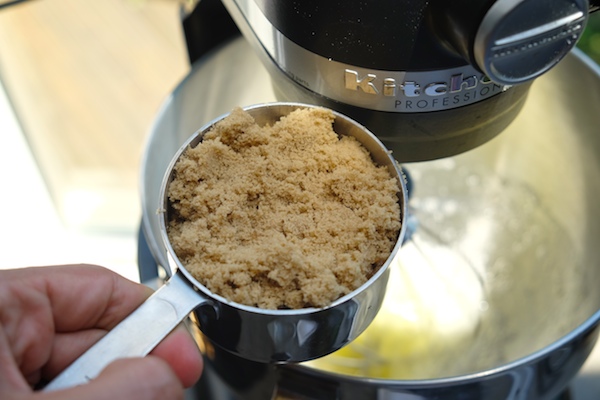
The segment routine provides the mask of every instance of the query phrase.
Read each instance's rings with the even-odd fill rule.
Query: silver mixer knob
[[[528,81],[546,72],[561,60],[575,45],[584,29],[588,16],[589,0],[497,0],[488,10],[481,22],[475,36],[473,47],[473,56],[478,67],[492,80],[498,83],[512,85]]]

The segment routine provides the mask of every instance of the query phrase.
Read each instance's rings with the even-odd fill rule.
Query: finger
[[[22,375],[17,364],[4,331],[2,328],[2,324],[0,322],[0,398],[2,398],[2,392],[14,390],[24,390],[29,388],[29,385]]]
[[[131,281],[106,268],[90,265],[63,265],[20,269],[0,271],[3,275],[3,280],[10,285],[9,289],[21,302],[20,307],[31,307],[33,301],[50,308],[55,330],[60,332],[73,331],[90,328],[110,329],[136,308],[152,293],[151,289]],[[42,308],[39,312],[46,311]]]
[[[42,370],[42,376],[47,380],[51,380],[78,358],[93,345],[106,335],[107,331],[96,329],[83,330],[83,331],[63,333],[55,335],[53,347],[51,353],[51,357],[48,358]]]
[[[195,342],[187,329],[183,324],[177,327],[174,331],[161,342],[151,354],[164,360],[168,363],[185,387],[190,387],[196,383],[200,377],[203,369],[203,360],[200,352]]]
[[[176,375],[166,362],[158,357],[149,356],[144,358],[135,358],[118,360],[111,364],[95,379],[88,384],[64,390],[40,394],[39,400],[112,400],[116,399],[145,400],[184,399],[184,388]]]
[[[102,267],[86,265],[75,266],[54,266],[1,271],[3,290],[0,294],[0,317],[15,358],[23,374],[30,380],[39,376],[38,369],[47,363],[53,369],[53,365],[67,366],[102,335],[129,314],[152,293],[150,289],[130,281],[111,271]],[[54,344],[54,338],[82,330],[77,334]]]
[[[151,289],[128,280],[112,271],[99,266],[84,265],[68,266],[44,267],[36,271],[44,282],[52,308],[56,332],[69,332],[92,328],[109,330],[134,310],[152,293]]]
[[[203,368],[203,360],[197,345],[184,325],[180,325],[160,343],[151,353],[167,362],[185,387],[190,387],[199,379]],[[97,330],[89,330],[80,332],[57,335],[55,339],[55,348],[53,352],[62,356],[51,358],[44,368],[43,375],[45,379],[51,380],[69,365],[102,337],[107,333],[105,331]]]

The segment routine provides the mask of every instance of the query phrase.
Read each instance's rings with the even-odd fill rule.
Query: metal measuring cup
[[[391,261],[402,243],[405,230],[403,223],[393,250],[386,261],[370,279],[360,287],[325,307],[284,310],[263,309],[232,302],[212,292],[195,279],[177,257],[169,241],[166,228],[169,220],[169,204],[167,189],[173,178],[173,169],[178,159],[189,146],[193,147],[202,141],[203,136],[217,122],[226,117],[225,115],[211,122],[195,133],[180,149],[167,169],[160,195],[162,207],[158,214],[163,242],[166,247],[171,270],[175,271],[169,280],[138,308],[46,386],[45,390],[55,390],[85,383],[94,378],[110,363],[119,358],[145,356],[167,335],[192,312],[202,331],[213,343],[239,356],[256,362],[288,363],[305,361],[323,356],[337,350],[356,338],[372,321],[380,308],[386,289]],[[376,164],[387,167],[391,175],[398,180],[400,213],[399,217],[402,223],[406,214],[407,191],[401,170],[390,153],[376,137],[363,126],[335,111],[334,130],[340,135],[353,136],[368,150]],[[316,106],[295,103],[267,103],[244,108],[261,125],[272,124],[296,109]]]

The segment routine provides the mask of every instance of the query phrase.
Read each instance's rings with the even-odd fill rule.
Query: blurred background
[[[174,0],[0,0],[0,164],[3,188],[0,204],[4,212],[2,217],[0,268],[82,262],[102,264],[137,281],[137,237],[140,220],[139,167],[146,136],[162,102],[190,70],[181,25],[181,10],[186,2]],[[595,13],[579,46],[600,63],[600,13]]]
[[[2,219],[0,268],[61,263],[98,263],[115,270],[132,279],[137,279],[137,236],[141,213],[138,189],[139,167],[146,135],[161,104],[188,72],[189,67],[180,20],[181,2],[172,0],[30,0],[11,5],[9,1],[0,1],[0,81],[0,127],[3,143],[0,147],[0,163],[3,185],[1,205],[5,215]]]
[[[600,13],[596,12],[591,15],[588,25],[581,39],[578,44],[578,47],[591,57],[593,58],[596,63],[600,63]]]

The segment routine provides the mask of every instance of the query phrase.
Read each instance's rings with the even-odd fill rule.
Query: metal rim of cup
[[[162,182],[159,196],[161,207],[157,211],[162,241],[167,250],[168,260],[174,272],[178,270],[193,284],[196,290],[200,290],[203,294],[224,304],[249,312],[272,315],[304,315],[318,312],[329,309],[348,301],[367,288],[389,269],[389,265],[396,255],[402,243],[406,228],[404,223],[406,214],[407,192],[400,168],[390,153],[376,136],[365,127],[352,119],[334,110],[330,110],[335,117],[335,122],[339,119],[351,124],[366,133],[371,140],[388,155],[390,163],[394,167],[400,190],[399,195],[401,227],[396,242],[387,259],[371,277],[363,284],[351,292],[335,300],[327,306],[296,309],[266,309],[234,302],[218,294],[211,291],[194,277],[177,257],[168,237],[167,226],[169,201],[167,194],[167,189],[173,177],[173,170],[179,159],[189,146],[195,146],[202,141],[202,137],[218,122],[227,117],[230,113],[223,114],[207,123],[187,139],[172,158],[168,166]],[[270,103],[263,103],[242,107],[244,111],[251,111],[267,107],[284,107],[289,108],[290,112],[298,108],[324,108],[324,107],[301,103],[289,102],[274,102]],[[344,133],[335,132],[339,135]]]

